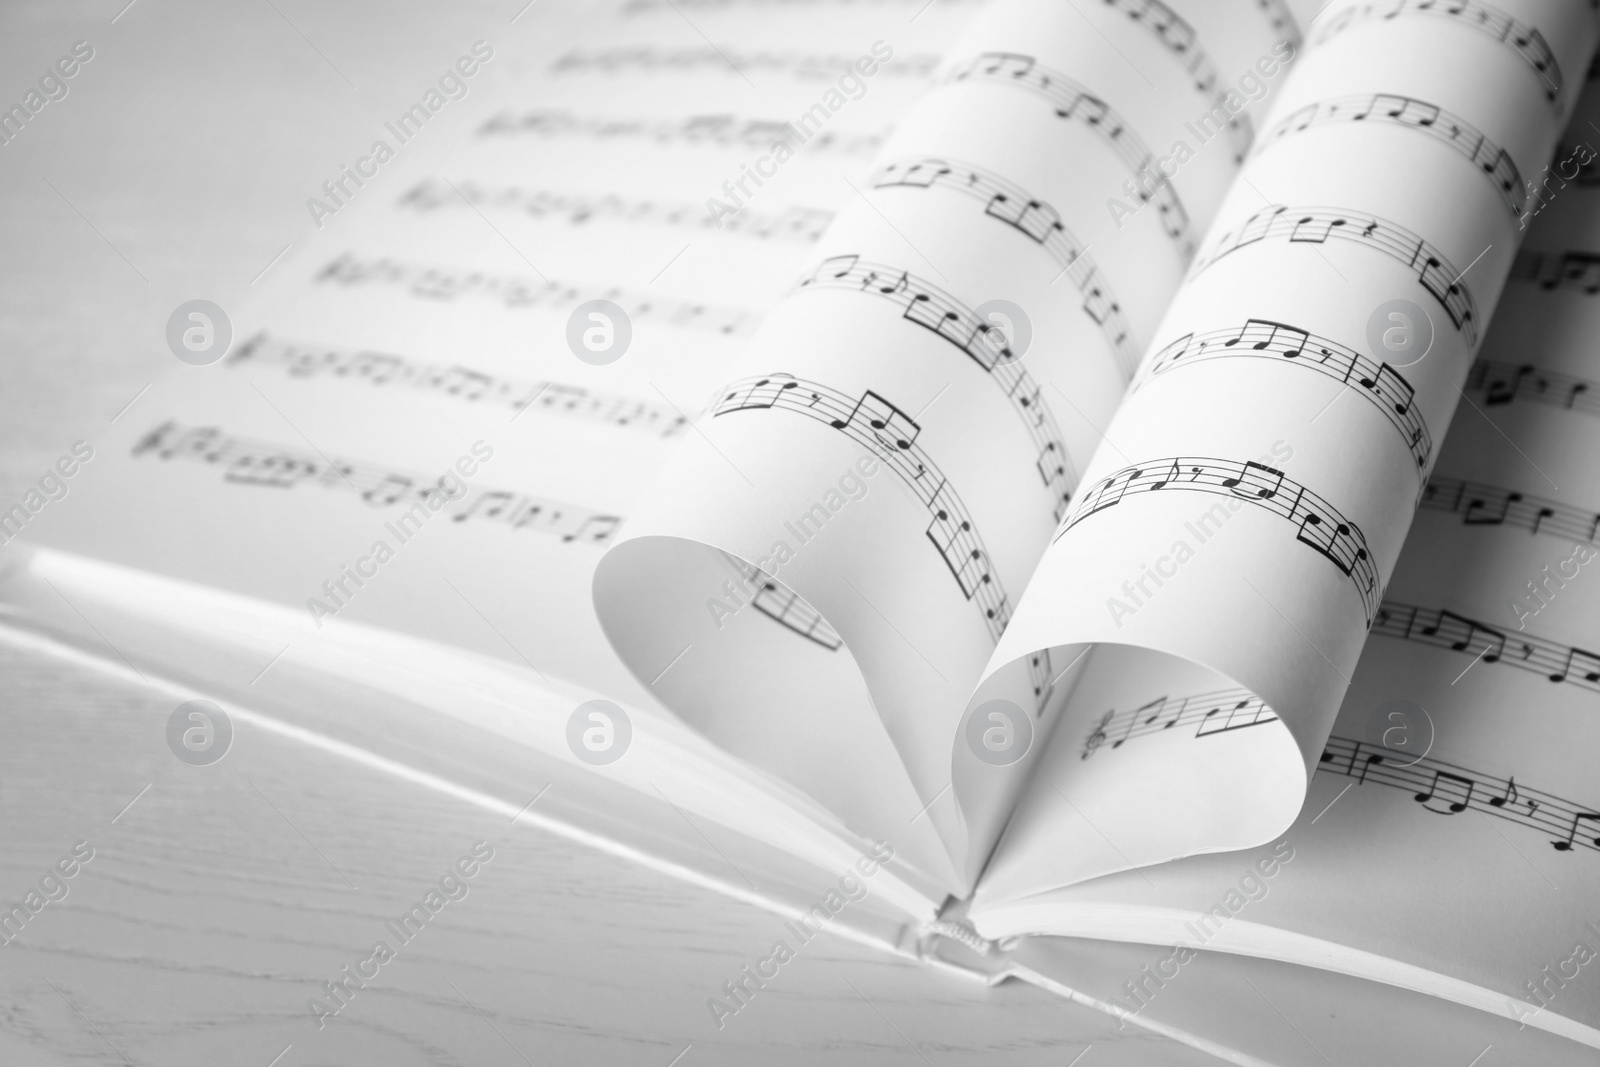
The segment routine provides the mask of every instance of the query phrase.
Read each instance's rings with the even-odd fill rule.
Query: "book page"
[[[1388,579],[1471,375],[1474,355],[1501,293],[1535,195],[1523,181],[1540,175],[1582,89],[1597,26],[1590,7],[1529,1],[1504,6],[1332,3],[1308,31],[1308,41],[1101,446],[992,661],[996,677],[1039,653],[1095,645],[1082,681],[979,891],[978,902],[999,902],[1102,874],[1198,853],[1256,846],[1284,832],[1300,813],[1366,640],[1385,632]]]
[[[1600,741],[1600,583],[1595,582],[1600,485],[1592,459],[1600,448],[1600,366],[1592,349],[1600,289],[1591,265],[1600,242],[1600,182],[1596,182],[1593,118],[1600,109],[1600,83],[1592,82],[1527,211],[1530,224],[1492,328],[1464,383],[1447,444],[1421,495],[1421,509],[1374,616],[1373,629],[1336,722],[1318,754],[1304,809],[1274,845],[1240,853],[1193,858],[1091,881],[1072,889],[972,909],[973,920],[990,936],[1045,930],[1244,953],[1321,966],[1418,989],[1600,1047],[1594,964],[1600,937],[1600,789],[1589,757]],[[1193,728],[1193,713],[1177,730],[1138,720],[1121,746],[1080,735],[1079,764],[1113,772],[1124,757],[1153,742],[1199,749],[1213,740]],[[1121,1004],[1135,1013],[1157,992],[1153,984]],[[1215,695],[1190,706],[1228,703]]]
[[[826,707],[881,719],[918,794],[909,822],[937,827],[963,893],[981,869],[1039,752],[1018,731],[1044,739],[1073,684],[1074,649],[1039,648],[979,683],[1056,526],[1078,499],[1073,493],[1250,141],[1265,104],[1295,60],[1294,30],[1281,7],[1252,2],[1059,4],[1008,0],[989,6],[941,62],[934,88],[900,121],[781,303],[777,304],[595,576],[595,600],[605,631],[629,669],[672,709],[735,751],[792,721],[837,752],[816,714]],[[991,702],[999,725],[963,713]]]
[[[247,294],[214,295],[227,318],[178,319],[173,351],[151,330],[153,384],[123,411],[70,481],[71,499],[6,527],[8,537],[293,607],[311,636],[351,622],[455,645],[629,708],[643,730],[660,711],[650,689],[622,669],[597,626],[589,592],[592,570],[728,366],[810,257],[830,218],[849,200],[894,118],[925,89],[940,54],[975,4],[711,5],[636,2],[561,14],[534,10],[484,41],[441,42],[440,69],[419,78],[418,107],[374,128],[307,208],[313,225]],[[881,725],[857,715],[857,702],[806,709],[807,729],[753,736],[741,751],[757,764],[785,758],[793,780],[864,834],[888,818],[899,855],[937,873],[949,865],[932,829]],[[306,649],[288,640],[261,662],[293,663]],[[772,162],[774,144],[790,146],[781,167]]]

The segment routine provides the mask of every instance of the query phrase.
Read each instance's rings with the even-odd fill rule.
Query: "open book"
[[[14,623],[160,686],[227,701],[235,716],[493,807],[520,764],[556,784],[526,819],[736,895],[816,917],[818,868],[872,890],[844,926],[878,943],[987,974],[1026,976],[1154,1028],[1175,1029],[1160,991],[1202,949],[1322,969],[1463,1005],[1494,1035],[1523,1027],[1600,1048],[1600,1009],[1580,984],[1600,939],[1600,788],[1578,754],[1599,743],[1600,639],[1584,572],[1600,520],[1596,365],[1582,362],[1600,210],[1589,177],[1584,79],[1600,26],[1590,4],[1335,3],[1303,32],[1281,2],[915,5],[811,13],[635,0],[610,13],[603,45],[550,41],[517,78],[488,43],[460,42],[478,78],[449,111],[461,138],[402,121],[379,175],[308,207],[325,234],[271,270],[257,299],[234,309],[226,357],[204,365],[212,334],[82,449],[6,533],[24,537],[4,589]],[[1094,994],[1068,938],[1166,947]],[[706,850],[686,812],[740,837],[740,862]]]

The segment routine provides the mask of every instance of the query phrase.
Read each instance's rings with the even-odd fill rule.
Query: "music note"
[[[1569,851],[1573,850],[1577,835],[1577,830],[1580,820],[1591,820],[1600,823],[1600,813],[1580,812],[1574,815],[1567,840],[1561,841],[1553,841],[1552,845],[1558,851]],[[1600,835],[1593,839],[1594,847],[1600,847]]]
[[[1522,499],[1522,494],[1518,492],[1504,494],[1498,502],[1500,506],[1497,511],[1490,508],[1482,498],[1475,498],[1470,501],[1464,511],[1463,524],[1468,525],[1502,525],[1506,520],[1511,504]]]
[[[394,504],[416,492],[412,479],[402,475],[386,474],[380,482],[362,493],[362,499],[374,507],[384,507]]]
[[[1569,650],[1565,663],[1559,670],[1549,675],[1549,681],[1558,683],[1566,681],[1575,668],[1584,680],[1590,682],[1600,681],[1600,656],[1574,647]]]
[[[1518,797],[1514,777],[1508,781],[1506,795],[1489,798],[1488,803],[1497,808],[1503,808],[1510,804],[1514,804]]]
[[[1426,809],[1437,813],[1454,814],[1465,810],[1470,802],[1476,783],[1471,779],[1445,771],[1436,771],[1428,792],[1415,794],[1414,799],[1423,805]],[[1440,789],[1441,780],[1447,780],[1451,787],[1459,791],[1461,785],[1466,787],[1459,800],[1448,800],[1444,797],[1438,797],[1441,802],[1447,803],[1447,808],[1443,809],[1430,807]]]
[[[1424,627],[1418,632],[1429,637],[1439,635],[1446,624],[1453,624],[1456,631],[1465,630],[1465,634],[1457,641],[1445,636],[1451,650],[1464,651],[1473,643],[1476,636],[1482,634],[1488,638],[1487,649],[1482,655],[1483,661],[1491,663],[1498,661],[1503,655],[1507,638],[1505,634],[1449,611],[1440,611],[1437,623]]]

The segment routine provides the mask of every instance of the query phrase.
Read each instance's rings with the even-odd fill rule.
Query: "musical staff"
[[[1209,736],[1280,720],[1271,708],[1248,689],[1236,688],[1227,690],[1178,698],[1160,697],[1141,706],[1120,711],[1110,710],[1093,725],[1083,744],[1080,759],[1087,760],[1112,737],[1109,747],[1115,751],[1129,739],[1169,730],[1177,726],[1196,725],[1195,738]]]
[[[1449,144],[1476,165],[1493,184],[1513,215],[1520,217],[1529,194],[1518,169],[1508,152],[1488,140],[1487,136],[1462,119],[1434,105],[1415,98],[1391,94],[1376,94],[1330,99],[1305,106],[1291,114],[1257,141],[1255,152],[1260,153],[1290,134],[1302,132],[1312,126],[1333,122],[1365,122],[1392,123],[1420,131]]]
[[[1237,229],[1221,235],[1209,253],[1202,253],[1190,270],[1190,280],[1227,255],[1266,240],[1284,240],[1291,244],[1322,244],[1331,239],[1345,240],[1382,252],[1414,271],[1421,285],[1437,300],[1455,327],[1462,332],[1469,346],[1476,345],[1478,326],[1474,299],[1469,288],[1459,281],[1461,275],[1439,250],[1404,228],[1371,215],[1341,209],[1292,207],[1273,205],[1250,217]]]
[[[756,71],[812,81],[837,79],[840,70],[849,69],[857,56],[840,53],[820,53],[766,49],[748,50],[725,44],[718,47],[703,46],[665,47],[654,45],[621,46],[589,50],[573,48],[556,59],[549,68],[553,74],[594,71],[609,74],[628,72],[684,71],[697,68],[728,73],[730,66],[753,76]],[[888,76],[922,81],[934,72],[940,57],[932,52],[898,52],[893,63],[879,68]]]
[[[590,115],[576,115],[566,110],[534,109],[515,114],[502,112],[486,120],[475,133],[478,138],[532,136],[553,137],[584,137],[596,140],[628,139],[696,146],[703,144],[768,152],[776,141],[800,143],[795,128],[784,119],[740,118],[727,114],[692,115],[682,119],[635,119]],[[874,154],[885,138],[883,133],[860,133],[824,128],[804,142],[806,151],[853,156]]]
[[[1382,0],[1378,2],[1348,7],[1327,23],[1316,39],[1318,43],[1324,42],[1357,22],[1374,17],[1391,19],[1405,15],[1428,14],[1450,17],[1465,25],[1482,31],[1513,50],[1537,75],[1540,89],[1548,101],[1556,102],[1563,85],[1563,78],[1555,55],[1537,28],[1524,25],[1496,7],[1473,0]]]
[[[408,288],[412,296],[444,302],[466,295],[495,299],[513,310],[539,306],[562,312],[590,298],[605,298],[620,304],[633,321],[650,320],[681,328],[705,330],[729,336],[752,333],[760,317],[756,312],[651,297],[614,288],[604,291],[583,291],[558,281],[532,282],[520,278],[441,268],[410,266],[385,258],[364,262],[347,253],[326,264],[314,277],[314,283],[335,282],[351,287],[367,284],[394,285]]]
[[[831,651],[837,651],[842,645],[842,638],[829,626],[820,613],[796,593],[772,576],[767,575],[755,566],[724,552],[721,556],[746,589],[754,585],[756,591],[750,603],[757,611],[804,638]]]
[[[1462,515],[1464,526],[1509,526],[1528,529],[1532,535],[1543,533],[1565,539],[1579,540],[1593,543],[1600,532],[1600,510],[1590,511],[1569,507],[1553,500],[1485,484],[1436,476],[1431,478],[1424,490],[1421,507]]]
[[[519,411],[530,408],[545,414],[573,417],[669,438],[685,434],[688,424],[684,417],[669,407],[624,396],[554,382],[506,378],[455,365],[419,363],[397,355],[370,351],[346,351],[298,344],[273,338],[263,332],[252,337],[230,353],[224,366],[261,365],[277,368],[294,378],[313,378],[321,376],[373,385],[415,389],[439,394],[449,399],[500,406]]]
[[[1449,817],[1471,810],[1545,833],[1554,851],[1565,852],[1586,849],[1600,852],[1600,813],[1548,793],[1515,784],[1514,778],[1502,779],[1427,756],[1419,760],[1374,744],[1331,735],[1320,758],[1318,771],[1354,778],[1359,785],[1373,784],[1406,791],[1422,809]]]
[[[1035,468],[1053,501],[1053,513],[1057,521],[1064,514],[1077,478],[1059,428],[1042,395],[1042,388],[1028,373],[1019,358],[1014,359],[1002,329],[981,319],[955,298],[923,280],[893,267],[861,261],[855,254],[828,258],[798,283],[797,288],[844,288],[877,296],[903,307],[903,318],[936,334],[971,358],[1000,387],[1027,430],[1035,450]]]
[[[131,455],[220,465],[225,482],[290,490],[302,484],[356,493],[364,503],[376,508],[423,505],[428,513],[450,509],[452,521],[483,520],[557,536],[565,543],[606,544],[621,525],[622,517],[523,494],[469,487],[465,493],[453,498],[444,486],[445,477],[414,475],[338,459],[326,461],[319,455],[299,453],[276,444],[233,437],[214,426],[185,428],[171,419],[141,437]],[[428,502],[437,497],[449,502],[442,508],[427,508]]]
[[[1432,451],[1431,434],[1414,404],[1414,389],[1397,370],[1353,350],[1290,325],[1250,318],[1244,326],[1181,336],[1154,354],[1143,378],[1132,388],[1136,390],[1152,379],[1173,369],[1209,359],[1240,357],[1278,358],[1334,378],[1345,384],[1359,387],[1358,394],[1378,408],[1397,430],[1420,471],[1425,470]]]
[[[1587,295],[1600,294],[1600,254],[1587,252],[1543,253],[1522,250],[1517,253],[1509,276],[1510,280],[1536,282],[1543,290],[1566,289],[1580,290]]]
[[[1123,161],[1136,178],[1146,170],[1159,175],[1154,154],[1109,105],[1063,74],[1039,65],[1034,57],[1015,53],[990,52],[979,55],[951,71],[947,80],[957,82],[980,77],[1018,86],[1046,97],[1060,119],[1081,121],[1102,137]],[[1193,255],[1195,244],[1189,217],[1170,181],[1160,181],[1153,193],[1139,192],[1140,200],[1156,203],[1167,235],[1176,241],[1185,262]]]
[[[1105,0],[1108,5],[1123,12],[1133,21],[1148,29],[1181,63],[1194,80],[1195,88],[1214,104],[1223,104],[1228,92],[1214,63],[1199,43],[1198,36],[1191,25],[1160,0]],[[1229,136],[1235,147],[1235,162],[1242,162],[1254,136],[1248,114],[1241,112],[1228,120]]]
[[[1285,0],[1257,0],[1257,5],[1262,11],[1274,31],[1283,39],[1287,39],[1298,49],[1302,40],[1297,21]]]
[[[1125,498],[1158,491],[1190,491],[1238,498],[1296,524],[1296,539],[1325,557],[1353,582],[1360,597],[1369,627],[1380,596],[1377,570],[1361,530],[1338,513],[1327,501],[1277,470],[1258,463],[1195,457],[1177,457],[1124,468],[1100,480],[1083,492],[1061,526],[1056,541],[1085,518],[1122,503]]]
[[[1600,383],[1543,370],[1528,364],[1515,365],[1490,361],[1479,361],[1473,365],[1464,387],[1466,391],[1482,393],[1486,406],[1502,405],[1521,400],[1549,404],[1594,415],[1600,415]]]
[[[1600,654],[1556,643],[1522,631],[1504,630],[1446,610],[1424,608],[1386,600],[1380,606],[1371,632],[1376,635],[1414,641],[1463,653],[1489,664],[1498,663],[1541,675],[1554,684],[1569,684],[1600,694]]]
[[[701,203],[664,204],[646,200],[631,200],[612,194],[593,196],[524,189],[514,186],[486,190],[467,178],[457,182],[455,189],[426,177],[401,196],[397,206],[421,213],[469,207],[521,212],[533,218],[563,221],[576,227],[598,219],[740,233],[759,238],[809,244],[816,242],[833,218],[833,212],[791,205],[776,213],[758,211],[749,206],[717,222]]]
[[[873,174],[868,182],[875,188],[929,188],[936,186],[961,192],[985,202],[984,213],[1010,226],[1044,248],[1060,266],[1084,298],[1082,310],[1103,329],[1127,378],[1135,373],[1142,353],[1135,347],[1119,304],[1089,256],[1086,247],[1066,229],[1055,207],[1037,199],[1007,179],[969,163],[929,157],[891,162]]]

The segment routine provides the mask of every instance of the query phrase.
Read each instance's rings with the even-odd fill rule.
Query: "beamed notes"
[[[320,376],[372,385],[422,390],[463,402],[499,405],[518,412],[532,409],[548,415],[571,417],[671,438],[687,432],[687,420],[674,409],[650,402],[561,383],[507,378],[476,371],[461,366],[421,363],[398,355],[364,350],[352,352],[282,341],[260,332],[230,354],[224,366],[259,365],[277,368],[294,378],[315,378]]]
[[[746,588],[754,587],[756,591],[750,602],[757,611],[802,637],[831,651],[837,651],[843,644],[842,640],[816,609],[774,577],[767,575],[756,566],[724,552],[722,558]]]
[[[734,214],[715,220],[700,203],[666,204],[609,194],[593,196],[507,186],[487,190],[471,180],[462,180],[452,188],[425,178],[400,197],[397,206],[420,213],[482,206],[486,208],[520,212],[534,218],[560,220],[576,227],[597,220],[716,230],[765,239],[815,243],[833,219],[833,212],[791,205],[775,213],[759,212],[748,206]]]
[[[1386,0],[1349,7],[1326,24],[1316,39],[1320,44],[1356,23],[1376,17],[1391,19],[1403,16],[1428,14],[1452,18],[1456,23],[1480,30],[1512,50],[1533,72],[1546,99],[1556,101],[1564,84],[1556,57],[1539,31],[1516,20],[1499,8],[1474,0]]]
[[[1572,508],[1552,500],[1499,487],[1451,478],[1433,476],[1425,487],[1421,507],[1462,515],[1464,526],[1511,526],[1562,538],[1594,542],[1600,530],[1600,511]]]
[[[1011,603],[974,522],[958,494],[916,439],[921,427],[890,402],[869,390],[857,399],[825,386],[778,373],[728,385],[713,409],[713,417],[751,410],[785,410],[818,420],[869,448],[909,487],[931,516],[924,535],[938,552],[965,599],[979,607],[992,639],[997,643],[1010,617]],[[1042,709],[1050,694],[1050,667],[1048,653],[1035,658],[1031,671],[1034,693]]]
[[[1138,707],[1120,711],[1110,710],[1091,727],[1080,754],[1080,759],[1089,759],[1103,744],[1118,750],[1128,739],[1166,731],[1179,726],[1196,726],[1194,737],[1211,736],[1279,720],[1271,708],[1249,690],[1236,688],[1218,692],[1175,698],[1163,696]]]
[[[1588,295],[1600,294],[1600,254],[1588,252],[1542,253],[1523,250],[1518,252],[1509,276],[1511,280],[1536,282],[1544,290],[1565,289],[1579,290]]]
[[[1004,331],[984,320],[952,296],[908,272],[889,266],[863,262],[855,254],[828,258],[798,283],[797,290],[839,288],[862,292],[886,299],[903,308],[903,318],[934,333],[969,356],[999,387],[1028,432],[1035,450],[1035,467],[1053,501],[1053,513],[1058,520],[1065,512],[1077,477],[1056,422],[1037,384],[1008,346]]]
[[[1063,74],[1040,65],[1034,57],[1019,53],[983,53],[950,71],[948,81],[983,79],[1013,85],[1043,96],[1062,120],[1083,122],[1114,150],[1136,179],[1146,168],[1154,168],[1156,157],[1124,120],[1105,102]],[[1166,233],[1177,243],[1184,263],[1192,256],[1196,244],[1189,217],[1171,182],[1162,182],[1151,195],[1140,191],[1140,199],[1156,203]]]
[[[131,452],[135,458],[148,455],[164,460],[183,460],[218,465],[228,483],[290,490],[302,484],[356,493],[364,503],[375,508],[415,506],[450,501],[452,521],[490,521],[558,536],[562,541],[604,545],[615,533],[623,517],[522,494],[475,488],[454,496],[446,489],[443,478],[405,473],[355,462],[299,453],[268,442],[257,442],[231,436],[216,427],[184,427],[170,419],[143,436]]]
[[[1277,359],[1333,377],[1347,385],[1358,387],[1358,394],[1381,411],[1398,432],[1420,473],[1425,470],[1432,451],[1431,434],[1414,404],[1414,390],[1404,376],[1389,366],[1348,348],[1290,325],[1251,318],[1241,327],[1182,336],[1156,353],[1135,390],[1151,379],[1180,367],[1210,359],[1251,357]]]
[[[366,284],[401,285],[417,298],[448,301],[463,295],[494,299],[513,309],[539,306],[562,312],[592,297],[611,299],[623,307],[632,320],[650,320],[681,328],[706,330],[725,335],[752,333],[760,316],[754,312],[672,300],[664,301],[614,288],[606,291],[584,291],[557,281],[532,282],[515,277],[486,274],[480,271],[410,266],[385,258],[364,262],[346,253],[326,265],[313,279],[318,283],[333,281],[351,287]]]
[[[893,162],[877,170],[868,181],[875,188],[938,188],[958,191],[983,202],[985,214],[1010,226],[1046,250],[1083,296],[1082,310],[1099,326],[1112,346],[1125,377],[1132,378],[1142,354],[1135,348],[1119,304],[1092,260],[1087,256],[1086,246],[1066,229],[1056,209],[1003,177],[969,163],[940,158],[924,157]]]
[[[1467,391],[1482,393],[1486,407],[1507,404],[1520,400],[1549,404],[1593,415],[1600,415],[1600,383],[1543,370],[1528,364],[1516,365],[1491,361],[1479,361],[1472,366],[1465,385]]]
[[[1358,784],[1383,785],[1410,793],[1414,801],[1426,810],[1448,816],[1473,811],[1543,832],[1556,852],[1571,852],[1581,848],[1600,852],[1600,813],[1559,797],[1515,783],[1515,777],[1501,779],[1426,756],[1419,759],[1366,742],[1331,735],[1324,748],[1317,770],[1354,778]]]
[[[1096,482],[1081,494],[1057,534],[1056,541],[1076,524],[1106,509],[1151,492],[1190,491],[1237,498],[1287,520],[1296,526],[1296,539],[1321,554],[1352,580],[1358,592],[1369,627],[1380,596],[1376,566],[1370,555],[1364,534],[1318,495],[1288,478],[1283,472],[1253,461],[1245,462],[1203,457],[1175,457],[1124,468]]]
[[[1569,684],[1600,694],[1600,654],[1564,645],[1522,631],[1495,627],[1447,610],[1426,608],[1386,600],[1380,605],[1371,633],[1451,649],[1491,664],[1498,663],[1541,675],[1551,682]]]
[[[1420,284],[1436,299],[1452,323],[1462,333],[1469,346],[1476,345],[1478,328],[1475,302],[1469,288],[1459,280],[1462,274],[1436,249],[1416,234],[1374,216],[1341,209],[1271,206],[1252,216],[1240,228],[1222,235],[1208,253],[1202,253],[1188,275],[1191,280],[1228,254],[1268,241],[1284,241],[1290,244],[1323,244],[1331,239],[1347,241],[1384,253],[1415,273]]]
[[[1192,77],[1195,88],[1209,101],[1215,104],[1222,104],[1228,91],[1215,64],[1200,44],[1197,34],[1191,25],[1160,0],[1105,0],[1108,5],[1126,14],[1131,20],[1149,30],[1183,66]],[[1249,116],[1241,111],[1228,121],[1229,135],[1235,149],[1235,161],[1242,161],[1248,151],[1253,135]]]
[[[1528,193],[1517,167],[1509,154],[1464,120],[1434,105],[1415,98],[1390,94],[1334,98],[1306,106],[1292,113],[1258,140],[1255,151],[1259,153],[1290,135],[1299,133],[1311,127],[1336,122],[1389,123],[1420,131],[1447,143],[1475,164],[1493,184],[1513,215],[1521,217]]]

